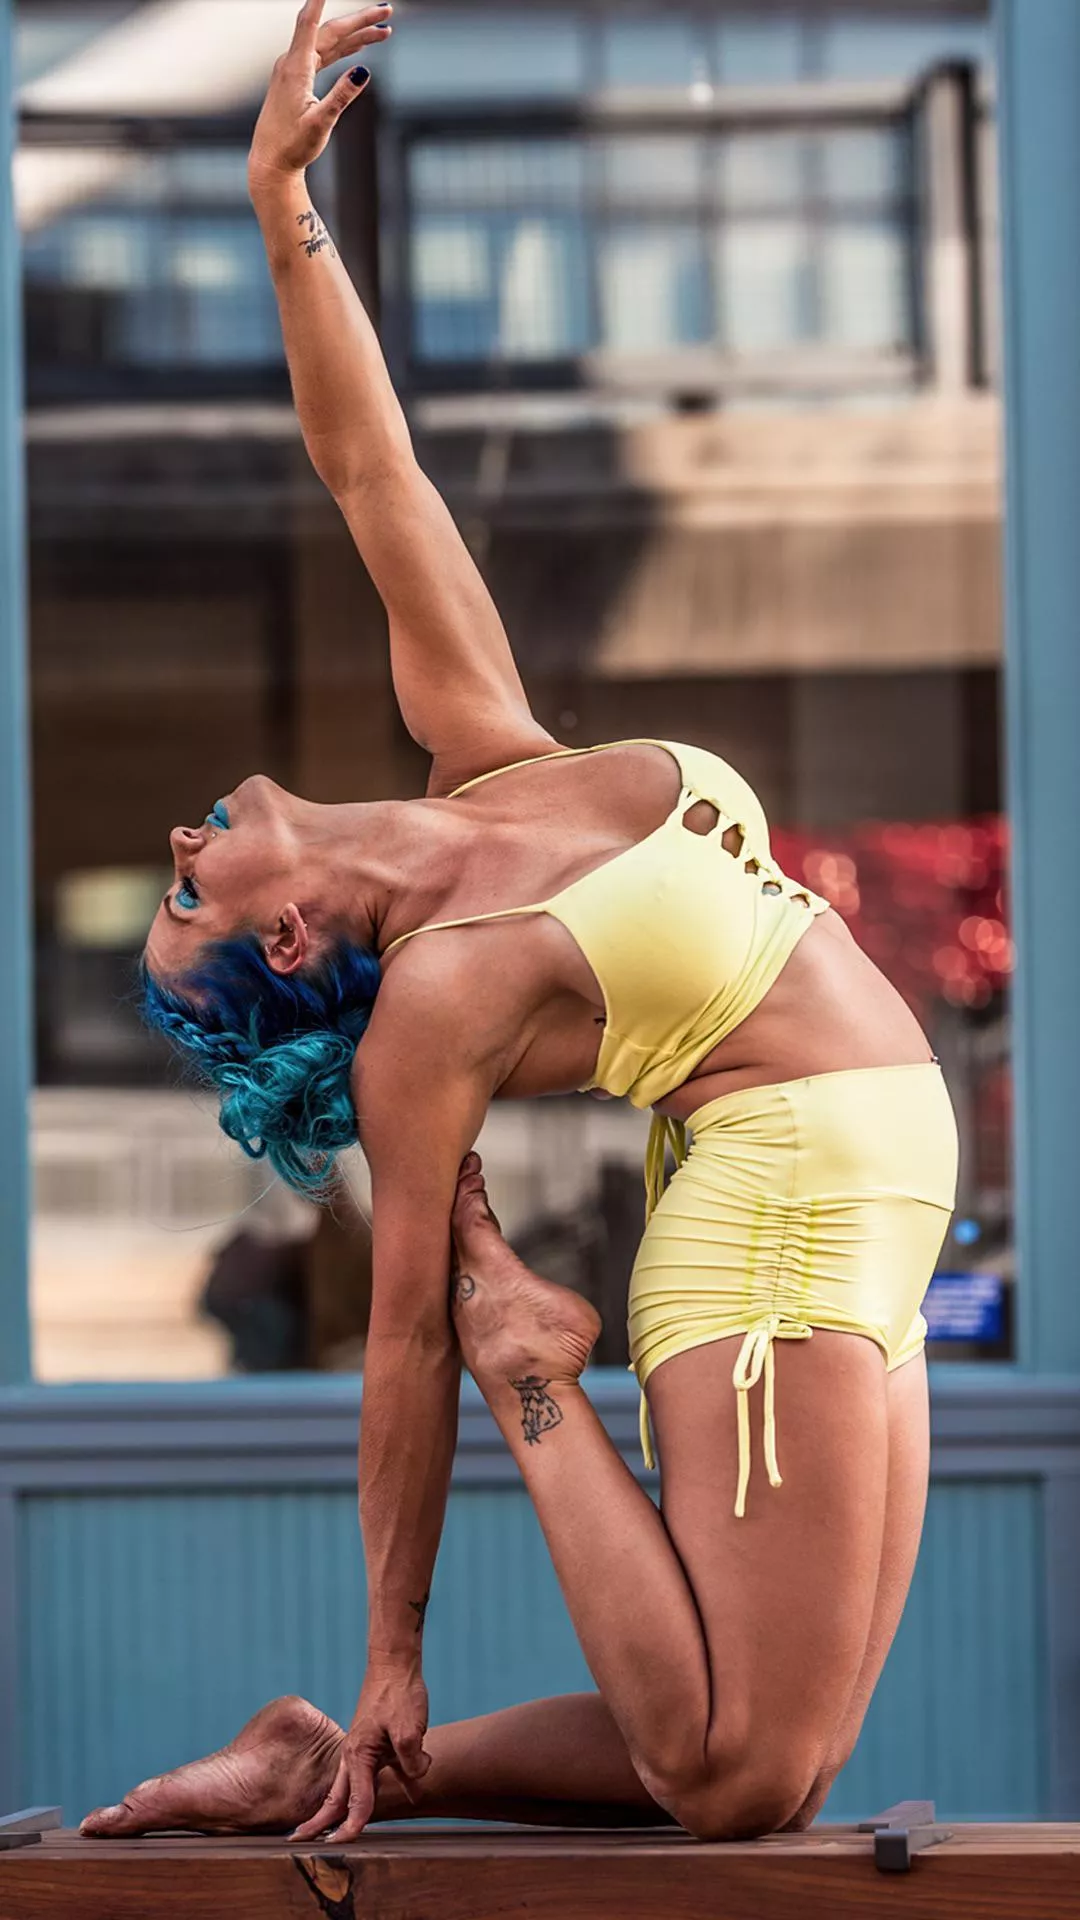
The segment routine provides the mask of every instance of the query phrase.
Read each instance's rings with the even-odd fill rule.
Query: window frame
[[[479,393],[495,388],[527,392],[577,391],[586,386],[614,391],[719,394],[825,391],[892,392],[912,390],[927,379],[926,341],[920,268],[921,218],[914,151],[918,97],[907,87],[800,87],[796,89],[719,93],[701,107],[663,94],[528,106],[446,102],[388,112],[381,131],[379,172],[387,218],[382,222],[386,316],[395,377],[405,391],[418,395]],[[656,220],[659,208],[614,199],[597,180],[603,169],[591,153],[606,139],[664,135],[720,140],[743,133],[797,132],[809,136],[851,130],[894,132],[905,141],[902,178],[895,195],[883,203],[906,241],[906,297],[911,344],[892,353],[820,347],[814,342],[755,357],[734,352],[720,338],[721,293],[717,261],[719,236],[739,217],[725,205],[719,169],[703,145],[697,204],[685,203],[685,223],[699,226],[716,330],[707,343],[634,356],[595,346],[584,354],[531,358],[425,359],[415,349],[411,247],[420,213],[413,191],[411,156],[420,148],[467,141],[581,140],[586,154],[586,186],[581,212],[587,237],[619,217]],[[807,221],[820,288],[823,237],[845,220],[858,221],[862,208],[838,209],[819,180],[815,189],[791,206],[790,215]],[[597,302],[597,275],[593,271],[591,301]],[[775,207],[763,210],[762,219],[779,217]]]

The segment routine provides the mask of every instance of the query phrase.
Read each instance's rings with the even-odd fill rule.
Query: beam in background
[[[1005,335],[1007,505],[1006,519],[1006,652],[1008,784],[1013,831],[1013,908],[1018,956],[1015,1002],[1016,1114],[1019,1286],[1023,1362],[1040,1372],[1080,1372],[1080,1261],[1077,1230],[1077,1154],[1080,1137],[1080,888],[1076,873],[1077,826],[1080,821],[1080,280],[1080,9],[1077,0],[997,0]]]
[[[30,915],[28,843],[29,829],[25,637],[25,528],[21,410],[22,373],[19,252],[11,190],[13,72],[11,0],[0,0],[0,900],[3,904],[3,936],[0,940],[0,1384],[18,1383],[29,1377],[28,1268],[28,1166],[27,1111],[31,1068]]]

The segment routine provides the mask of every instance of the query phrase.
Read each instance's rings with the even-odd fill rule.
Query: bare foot
[[[110,1838],[177,1829],[221,1833],[289,1831],[315,1813],[334,1782],[343,1730],[308,1701],[287,1695],[263,1707],[223,1750],[164,1775],[144,1782],[119,1805],[89,1813],[79,1829],[84,1836]]]
[[[481,1389],[504,1388],[509,1383],[536,1382],[544,1388],[553,1382],[576,1383],[585,1366],[602,1326],[594,1307],[574,1291],[538,1277],[519,1260],[504,1239],[488,1202],[480,1158],[473,1152],[462,1164],[452,1220],[455,1261],[451,1308],[464,1359]]]

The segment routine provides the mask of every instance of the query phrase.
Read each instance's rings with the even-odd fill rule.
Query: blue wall
[[[347,1491],[283,1488],[277,1491],[36,1495],[20,1504],[20,1661],[25,1679],[20,1804],[63,1803],[68,1819],[119,1797],[137,1781],[220,1746],[266,1699],[298,1690],[347,1723],[360,1685],[364,1614],[354,1497]],[[933,1794],[949,1818],[1037,1818],[1043,1808],[1042,1634],[1039,1586],[1040,1497],[1037,1483],[937,1486],[911,1599],[854,1762],[833,1795],[827,1818],[862,1817],[900,1799]],[[527,1699],[591,1686],[530,1503],[516,1487],[462,1488],[453,1496],[426,1638],[425,1662],[435,1723]]]
[[[11,1787],[21,1804],[61,1801],[69,1820],[153,1774],[219,1746],[269,1697],[299,1690],[341,1719],[350,1717],[361,1675],[365,1600],[354,1496],[356,1382],[320,1381],[181,1389],[28,1391],[0,1410],[0,1514],[11,1512],[16,1549],[8,1568],[14,1636],[0,1684],[19,1693],[19,1773]],[[833,1794],[829,1818],[862,1817],[897,1799],[933,1795],[950,1818],[1046,1818],[1050,1812],[1047,1700],[1076,1653],[1068,1619],[1056,1626],[1045,1609],[1050,1490],[1080,1486],[1080,1393],[1064,1386],[1050,1405],[1044,1392],[1018,1387],[1007,1394],[944,1389],[935,1396],[935,1473],[923,1549],[911,1599],[855,1759]],[[425,1642],[433,1720],[452,1718],[590,1684],[531,1506],[487,1412],[470,1389],[463,1408],[461,1445]],[[636,1453],[634,1389],[623,1376],[597,1372],[592,1390],[609,1430],[631,1463]]]

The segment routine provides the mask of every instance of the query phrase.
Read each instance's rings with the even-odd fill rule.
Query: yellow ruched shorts
[[[810,1339],[815,1328],[857,1333],[876,1341],[892,1371],[923,1348],[927,1325],[920,1310],[955,1204],[958,1146],[953,1108],[937,1063],[837,1072],[735,1092],[706,1104],[682,1125],[656,1117],[646,1166],[647,1222],[628,1293],[631,1362],[642,1390],[657,1367],[677,1354],[737,1333],[745,1335],[734,1371],[740,1464],[734,1513],[744,1515],[750,1470],[749,1390],[764,1376],[764,1450],[770,1484],[778,1486],[773,1342]],[[654,1464],[644,1397],[641,1436],[648,1466]],[[668,1146],[679,1164],[669,1184],[662,1188]]]

